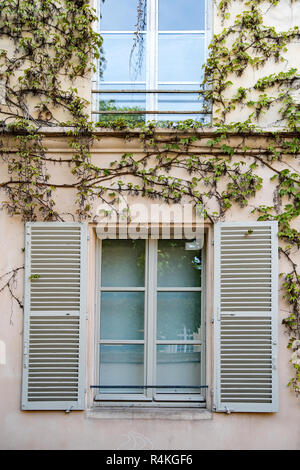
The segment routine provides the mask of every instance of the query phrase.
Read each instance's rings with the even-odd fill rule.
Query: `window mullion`
[[[156,347],[156,264],[157,240],[148,240],[148,248],[147,252],[148,254],[147,283],[147,323],[145,347],[146,347],[146,370],[147,372],[146,385],[155,385],[155,369]],[[150,389],[146,389],[146,396],[149,398],[153,398],[153,394],[155,393],[155,389],[148,388]]]

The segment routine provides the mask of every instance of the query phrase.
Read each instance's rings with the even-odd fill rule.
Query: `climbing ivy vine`
[[[291,361],[295,372],[289,384],[298,394],[300,377],[300,275],[294,258],[300,246],[299,220],[300,210],[300,177],[298,169],[300,148],[299,131],[300,110],[294,98],[300,80],[297,69],[279,70],[290,42],[299,40],[300,34],[296,27],[282,33],[264,24],[263,7],[275,8],[278,2],[274,0],[239,1],[245,10],[231,17],[231,0],[221,0],[218,5],[218,12],[223,22],[223,31],[213,37],[204,69],[205,100],[207,109],[213,107],[213,128],[192,120],[164,124],[170,131],[161,132],[159,123],[140,124],[137,130],[135,120],[117,119],[95,123],[90,121],[87,102],[81,98],[80,86],[94,69],[94,59],[98,61],[100,74],[105,62],[102,49],[102,38],[94,30],[93,23],[97,21],[96,13],[85,0],[3,0],[0,4],[0,36],[3,41],[0,50],[0,124],[2,133],[0,154],[7,167],[8,177],[1,180],[0,187],[7,196],[2,205],[11,215],[19,215],[25,220],[65,220],[55,204],[55,190],[61,188],[77,190],[77,212],[72,216],[79,220],[91,218],[93,202],[101,201],[113,208],[124,194],[160,199],[172,203],[184,198],[194,203],[203,205],[206,217],[212,222],[225,218],[230,207],[237,205],[252,211],[259,220],[277,220],[279,224],[280,255],[286,259],[291,269],[280,276],[290,310],[283,322],[289,335],[288,347],[292,350]],[[126,153],[118,160],[111,162],[109,167],[100,167],[92,161],[90,151],[101,127],[114,130],[125,139],[133,137],[139,139],[144,149],[143,158],[137,158],[131,153]],[[68,158],[49,157],[44,141],[45,128],[61,128],[65,129],[72,152]],[[269,62],[277,65],[276,72],[258,79],[253,85],[237,88],[236,84],[252,70],[259,70]],[[260,119],[274,106],[278,110],[280,130],[264,134],[259,126]],[[69,166],[73,182],[55,183],[50,177],[48,166],[49,162]],[[269,184],[273,191],[273,204],[269,206],[259,204],[252,208],[251,203],[264,184]],[[143,23],[145,0],[137,0],[137,26]],[[263,181],[259,174],[260,167],[268,168],[271,182]],[[17,270],[13,270],[6,285],[11,293]],[[138,30],[133,47],[142,47]],[[245,118],[241,120],[234,119],[241,108]],[[207,150],[199,151],[199,142],[204,143]],[[179,169],[182,177],[172,176]],[[243,137],[236,144],[235,136]]]

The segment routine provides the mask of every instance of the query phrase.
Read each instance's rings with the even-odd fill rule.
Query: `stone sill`
[[[117,406],[119,407],[94,406],[94,407],[86,411],[85,414],[87,418],[98,419],[133,419],[156,420],[186,420],[190,421],[203,420],[211,420],[213,417],[213,413],[205,408],[164,408],[134,407]]]

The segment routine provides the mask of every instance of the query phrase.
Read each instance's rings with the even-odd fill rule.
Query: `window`
[[[97,344],[98,368],[98,386],[95,400],[121,400],[157,403],[184,402],[192,402],[193,406],[204,402],[205,390],[205,319],[203,306],[203,253],[196,246],[183,240],[143,240],[105,240],[101,242],[97,289],[99,315]]]
[[[136,124],[147,121],[174,121],[190,119],[206,122],[209,116],[202,99],[203,65],[205,61],[208,40],[207,17],[207,0],[144,0],[142,4],[145,11],[140,12],[139,31],[137,35],[137,10],[138,0],[109,0],[100,6],[100,31],[103,38],[103,50],[105,61],[101,78],[99,71],[96,83],[94,113],[99,121],[112,121],[121,117]]]
[[[22,410],[83,410],[101,400],[107,405],[111,403],[157,406],[204,406],[206,382],[213,393],[211,408],[219,412],[278,412],[277,335],[278,311],[278,223],[274,221],[217,222],[214,227],[214,245],[207,243],[206,248],[210,272],[212,272],[211,254],[214,250],[214,287],[212,292],[209,282],[205,290],[205,266],[203,250],[193,250],[197,245],[180,240],[105,240],[96,257],[96,231],[90,226],[90,259],[99,257],[97,286],[98,308],[93,312],[91,297],[87,311],[88,284],[94,282],[93,268],[88,261],[88,249],[87,224],[72,222],[29,222],[25,227],[24,320],[22,372]],[[205,336],[204,293],[210,305],[214,301],[213,311],[208,307],[207,339],[214,330],[213,351],[207,363],[207,374],[205,379]],[[86,352],[87,345],[97,334],[97,365]],[[91,370],[97,370],[97,383],[94,374]],[[94,312],[99,324],[94,323]],[[207,394],[207,407],[211,403]],[[207,351],[213,350],[208,343]]]

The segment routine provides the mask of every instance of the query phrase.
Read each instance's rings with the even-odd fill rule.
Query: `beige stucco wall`
[[[95,236],[91,225],[89,247],[89,278],[87,336],[86,410],[81,412],[28,412],[20,411],[23,313],[6,291],[0,294],[0,340],[6,344],[6,363],[0,366],[0,449],[116,449],[120,448],[175,449],[300,449],[300,401],[287,386],[292,370],[289,364],[290,352],[286,349],[287,339],[281,321],[286,315],[289,308],[279,290],[279,314],[278,318],[279,338],[278,370],[279,374],[279,412],[272,414],[219,414],[210,412],[211,400],[209,395],[207,412],[182,412],[177,415],[170,411],[154,412],[96,411],[89,388],[94,382],[95,367],[94,360],[94,284]],[[2,210],[0,225],[1,268],[0,275],[23,265],[24,223],[16,216],[10,217]],[[120,157],[123,151],[130,149],[137,156],[142,154],[142,149],[137,139],[128,141],[108,135],[102,135],[100,141],[95,142],[92,152],[93,162],[100,166],[112,158]],[[211,324],[213,292],[212,286],[213,270],[212,246],[210,242],[212,227],[207,225],[208,236],[207,251],[208,257],[206,307],[207,331],[207,382],[211,390],[213,386],[212,334],[213,328]],[[234,206],[227,214],[226,220],[242,221],[256,218],[249,213],[255,203],[272,204],[272,194],[268,170],[260,168],[256,171],[264,178],[265,185],[255,198],[250,200],[249,208],[244,209]],[[47,139],[48,155],[65,156],[69,153],[66,138],[57,135]],[[56,197],[57,205],[61,212],[74,211],[74,194],[72,190],[61,190]],[[52,178],[70,181],[68,166],[57,165],[50,169]],[[21,273],[17,278],[16,292],[22,296],[23,281]],[[283,259],[280,259],[279,273],[288,269]],[[199,144],[202,152],[208,137],[204,135]],[[256,137],[254,145],[261,146]],[[241,137],[234,137],[236,144]]]

